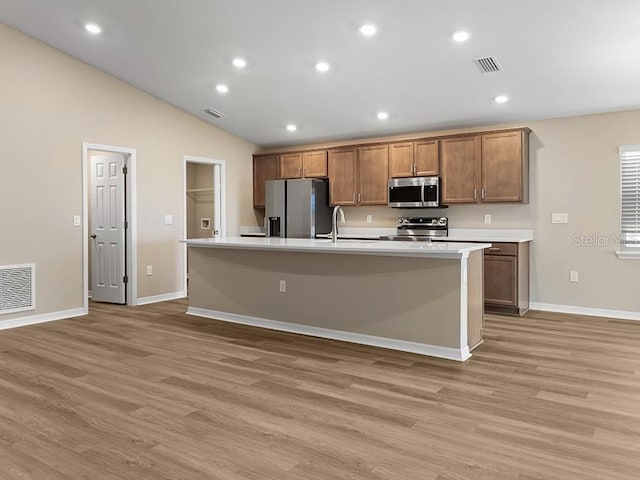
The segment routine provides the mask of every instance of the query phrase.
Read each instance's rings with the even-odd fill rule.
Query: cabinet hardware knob
[[[485,188],[482,188],[481,193],[482,200],[483,199],[485,199]]]
[[[477,189],[474,189],[474,200],[477,200]]]
[[[91,238],[93,239],[97,238],[97,235],[95,234],[91,234]]]

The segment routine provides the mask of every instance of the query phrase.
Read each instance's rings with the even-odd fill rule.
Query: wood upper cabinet
[[[319,151],[315,151],[303,152],[302,156],[303,174],[304,178],[321,177],[328,177],[328,173],[327,150],[321,150]]]
[[[410,177],[414,176],[414,142],[400,142],[398,143],[393,143],[389,145],[389,176],[393,178],[404,177]]]
[[[278,165],[279,171],[279,178],[284,179],[327,177],[327,150],[319,151],[297,152],[291,153],[284,153],[279,155]]]
[[[343,149],[329,150],[328,155],[328,169],[329,181],[330,205],[357,205],[357,160],[355,148]]]
[[[481,197],[483,202],[528,202],[528,133],[520,131],[489,134],[481,135],[481,157],[482,161],[481,174]]]
[[[528,173],[529,129],[514,130],[448,138],[442,140],[441,156],[442,200],[443,204],[458,203],[505,202],[528,202]]]
[[[415,176],[437,176],[439,173],[439,140],[422,140],[415,142],[415,157],[414,161],[415,167]]]
[[[379,145],[360,147],[357,149],[358,157],[358,205],[388,205],[388,185],[389,155],[388,144]]]
[[[479,198],[478,189],[480,166],[480,136],[473,136],[448,138],[441,141],[441,173],[442,181],[441,188],[442,204],[463,203],[470,203],[477,202]]]
[[[278,155],[257,155],[253,157],[253,202],[255,208],[265,207],[265,182],[269,180],[276,180],[278,177]]]
[[[439,140],[421,140],[413,142],[403,142],[391,143],[389,146],[389,176],[393,178],[401,177],[424,176],[433,176],[438,175],[439,153]]]
[[[279,178],[283,179],[298,178],[302,178],[303,174],[303,160],[302,162],[303,154],[300,152],[296,153],[287,153],[279,155]]]

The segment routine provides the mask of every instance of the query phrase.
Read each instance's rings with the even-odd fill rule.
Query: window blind
[[[621,146],[619,150],[620,160],[621,204],[620,208],[621,236],[621,242],[623,246],[632,247],[640,247],[640,145],[635,146]]]

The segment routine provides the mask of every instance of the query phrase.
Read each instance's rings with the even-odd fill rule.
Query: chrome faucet
[[[332,230],[330,234],[333,243],[337,243],[338,237],[338,233],[337,216],[339,210],[341,218],[342,223],[345,223],[345,219],[344,212],[341,206],[337,205],[333,208],[332,219]]]

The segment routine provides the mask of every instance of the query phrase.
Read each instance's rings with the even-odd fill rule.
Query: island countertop
[[[357,240],[339,239],[336,244],[329,239],[309,239],[269,237],[265,238],[253,237],[222,237],[218,238],[189,239],[181,241],[191,247],[238,249],[322,253],[361,255],[392,256],[449,259],[459,259],[468,256],[470,252],[484,249],[490,247],[491,243],[422,242],[400,242],[372,240]]]

